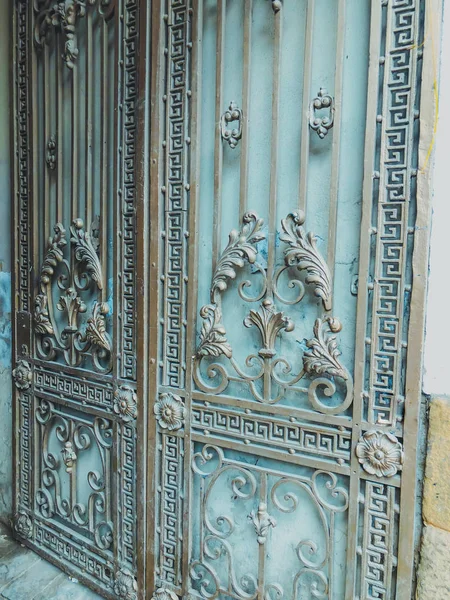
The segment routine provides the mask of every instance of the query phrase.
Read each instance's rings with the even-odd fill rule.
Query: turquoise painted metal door
[[[159,48],[153,121],[153,206],[158,207],[161,245],[153,248],[159,262],[159,313],[155,317],[159,362],[155,406],[156,463],[155,598],[187,598],[280,600],[410,598],[412,585],[415,443],[404,449],[406,433],[415,439],[419,386],[405,418],[405,368],[412,284],[412,236],[415,219],[419,54],[423,20],[420,1],[294,0],[170,0],[154,7],[154,48]]]

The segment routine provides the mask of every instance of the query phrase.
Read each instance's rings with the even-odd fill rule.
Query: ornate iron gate
[[[429,209],[418,210],[420,85],[426,0],[154,0],[18,1],[15,9],[16,279],[16,530],[19,538],[111,598],[278,600],[411,599],[413,563],[417,424],[420,401],[420,344],[409,344],[411,329],[418,338],[422,329]]]
[[[136,206],[135,161],[136,149],[137,1],[80,0],[15,2],[15,127],[16,161],[15,170],[16,308],[15,351],[17,364],[13,374],[16,391],[16,532],[24,542],[107,596],[124,597],[124,590],[133,595],[136,585],[136,529],[137,515],[136,452],[136,416],[138,411],[136,389]]]

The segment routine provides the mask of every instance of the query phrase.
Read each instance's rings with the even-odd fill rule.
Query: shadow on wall
[[[0,272],[0,521],[8,522],[11,515],[12,493],[11,495],[12,472],[12,416],[11,393],[11,273]]]

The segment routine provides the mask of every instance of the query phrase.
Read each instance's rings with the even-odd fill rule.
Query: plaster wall
[[[11,191],[10,172],[10,123],[11,95],[9,75],[10,71],[11,25],[11,0],[0,0],[0,159],[0,521],[7,523],[11,517],[12,507],[12,425],[11,402],[11,259],[10,236],[10,195]]]

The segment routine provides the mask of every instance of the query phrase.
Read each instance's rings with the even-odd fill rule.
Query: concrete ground
[[[63,572],[40,557],[35,553],[13,540],[5,529],[0,526],[0,599],[9,600],[103,600],[100,596],[78,583],[73,581]]]

